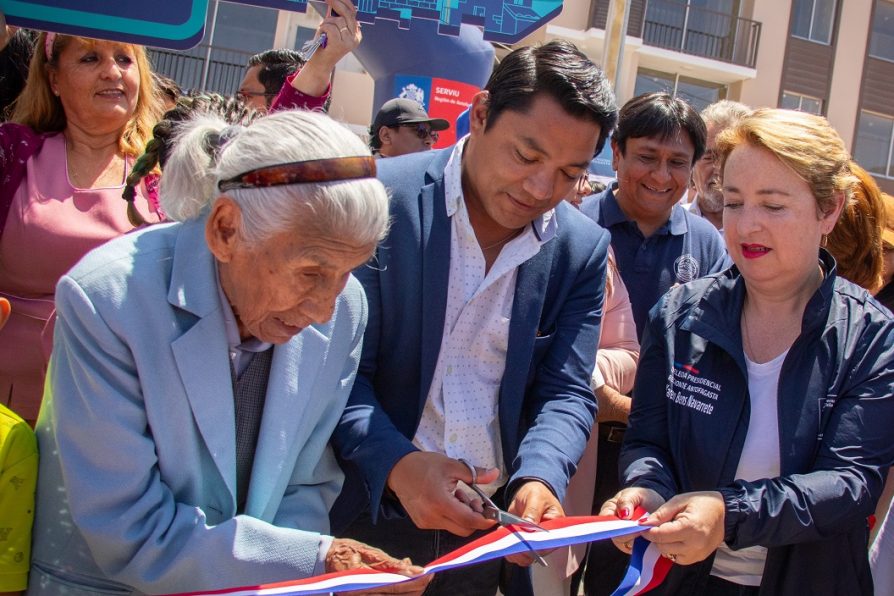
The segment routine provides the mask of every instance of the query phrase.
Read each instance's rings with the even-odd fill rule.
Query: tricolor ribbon
[[[523,532],[506,527],[501,527],[433,561],[423,568],[422,575],[448,570],[528,551],[525,541],[537,550],[546,550],[613,538],[642,532],[644,528],[636,520],[621,520],[612,516],[582,516],[542,521],[540,525],[548,531]],[[414,579],[402,575],[370,569],[354,569],[345,571],[325,574],[303,579],[277,583],[180,594],[179,596],[299,596],[334,593],[386,586]],[[612,596],[629,596],[643,593],[659,585],[671,567],[671,562],[658,553],[657,547],[644,539],[638,537],[635,541],[631,562],[624,579]]]

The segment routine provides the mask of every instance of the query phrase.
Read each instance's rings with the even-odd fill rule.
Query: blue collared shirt
[[[624,215],[611,187],[600,193],[586,198],[581,206],[581,211],[609,231],[620,274],[629,293],[638,335],[646,328],[649,311],[662,295],[675,285],[688,282],[703,276],[724,270],[732,264],[728,256],[723,238],[709,222],[689,212],[678,204],[674,205],[668,221],[646,239],[636,223]]]

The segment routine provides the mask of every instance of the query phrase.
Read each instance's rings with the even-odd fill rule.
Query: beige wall
[[[550,23],[558,26],[581,30],[585,30],[589,27],[588,22],[590,7],[590,0],[564,0],[562,12]]]
[[[742,82],[741,85],[731,86],[730,99],[734,99],[755,107],[774,107],[778,105],[786,42],[788,37],[789,23],[792,0],[754,0],[751,14],[745,14],[748,18],[761,22],[762,26],[756,66],[757,79]]]
[[[874,0],[850,0],[841,3],[842,7],[830,94],[826,116],[852,150],[855,136],[865,58],[870,28],[870,21]]]
[[[368,73],[351,72],[342,70],[336,70],[332,88],[332,102],[330,106],[329,113],[333,118],[341,122],[353,125],[358,131],[364,128],[368,128],[373,111],[374,81]]]

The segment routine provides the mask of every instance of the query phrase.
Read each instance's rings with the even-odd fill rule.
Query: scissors
[[[529,531],[549,531],[538,524],[510,513],[499,508],[479,487],[477,483],[477,470],[471,463],[460,457],[459,461],[468,467],[472,476],[472,481],[468,485],[478,496],[483,501],[483,517],[495,521],[498,525],[509,528],[519,538],[522,544],[531,552],[537,563],[548,568],[548,563],[518,532],[513,526]]]

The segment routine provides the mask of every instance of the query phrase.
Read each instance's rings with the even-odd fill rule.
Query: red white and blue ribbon
[[[501,527],[424,566],[423,575],[465,566],[528,551],[527,543],[536,550],[546,550],[633,534],[643,531],[637,520],[621,520],[612,516],[588,516],[584,517],[568,517],[540,522],[547,531],[528,532]],[[413,579],[402,575],[370,569],[354,569],[297,580],[268,584],[182,594],[179,596],[299,596],[334,593],[386,586]],[[671,562],[659,554],[656,546],[639,537],[635,542],[630,566],[624,579],[612,596],[627,596],[644,593],[658,585],[670,569]]]
[[[656,545],[641,537],[637,537],[634,542],[631,559],[624,578],[621,583],[612,594],[612,596],[632,596],[645,593],[660,585],[670,570],[673,564],[671,560],[661,555]]]

